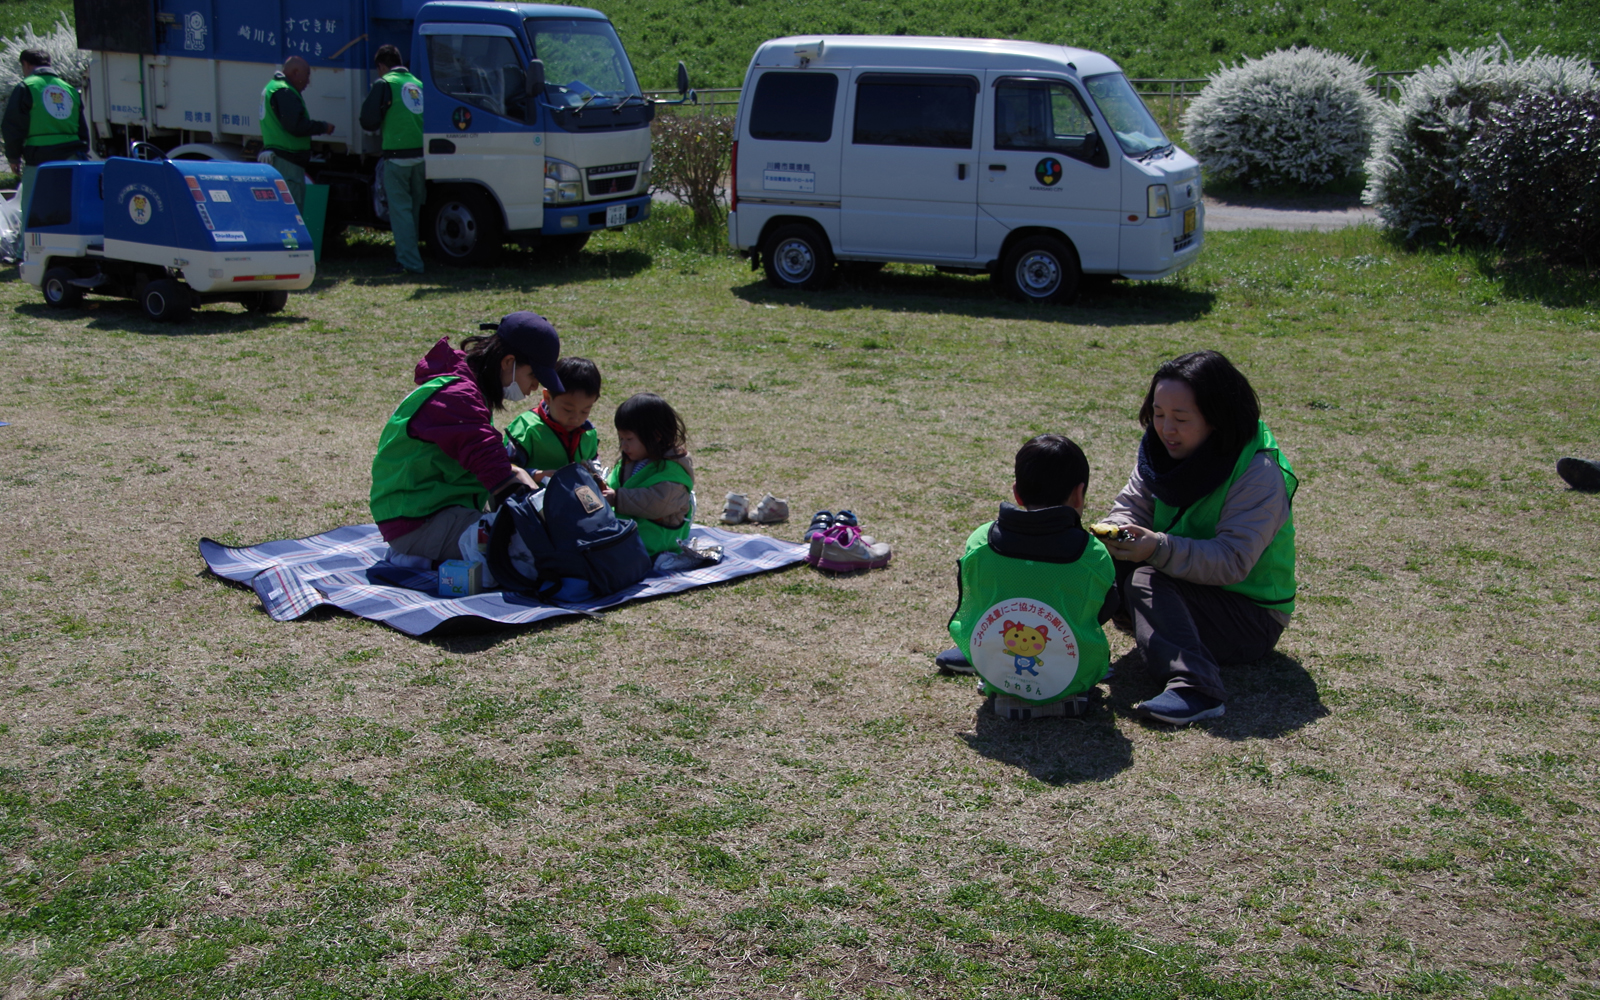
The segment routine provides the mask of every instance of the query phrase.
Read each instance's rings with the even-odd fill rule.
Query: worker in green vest
[[[284,177],[297,206],[305,206],[306,169],[310,166],[310,138],[333,133],[334,124],[309,118],[302,93],[310,83],[311,68],[303,57],[291,56],[263,90],[260,117],[264,149],[257,161],[273,166]]]
[[[12,91],[0,126],[10,172],[20,175],[21,220],[26,225],[35,174],[40,164],[79,158],[87,151],[88,131],[82,113],[82,102],[78,91],[54,72],[49,55],[37,50],[22,50],[19,58],[23,78]]]
[[[378,166],[378,176],[386,197],[398,271],[421,274],[425,268],[417,245],[425,196],[425,166],[423,156],[423,84],[405,67],[397,46],[385,43],[377,51],[373,60],[382,75],[372,85],[361,109],[360,122],[363,130],[381,132],[382,158]]]
[[[1116,560],[1127,623],[1150,671],[1165,680],[1165,691],[1133,707],[1141,716],[1177,726],[1223,715],[1226,696],[1220,667],[1254,663],[1272,651],[1289,621],[1296,599],[1296,530],[1291,506],[1299,483],[1290,464],[1261,417],[1259,401],[1247,378],[1219,352],[1201,350],[1161,364],[1153,376],[1138,418],[1146,429],[1133,472],[1105,520],[1123,531],[1103,543]]]

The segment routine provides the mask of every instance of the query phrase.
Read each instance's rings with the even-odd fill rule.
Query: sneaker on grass
[[[1174,725],[1186,725],[1197,721],[1223,716],[1225,709],[1224,703],[1190,688],[1169,688],[1157,696],[1135,705],[1133,710],[1140,716]]]
[[[725,500],[725,504],[721,519],[726,524],[739,524],[745,521],[749,508],[749,501],[746,495],[738,493],[727,493]]]
[[[1600,492],[1600,462],[1571,457],[1566,457],[1559,460],[1556,467],[1559,476],[1575,489],[1588,492]]]
[[[940,670],[951,673],[964,674],[976,674],[976,670],[966,658],[958,647],[953,647],[937,654],[935,658],[935,664]]]
[[[813,537],[807,561],[817,568],[834,572],[847,572],[880,568],[887,565],[892,555],[890,545],[870,542],[862,537],[858,529],[846,527],[833,527],[825,535]]]
[[[997,716],[1013,721],[1027,721],[1033,719],[1056,717],[1081,717],[1087,709],[1088,699],[1080,695],[1041,705],[1004,695],[997,694],[994,699],[994,710]]]
[[[779,523],[788,519],[790,514],[788,500],[777,498],[770,493],[765,495],[748,517],[753,523],[768,524]]]

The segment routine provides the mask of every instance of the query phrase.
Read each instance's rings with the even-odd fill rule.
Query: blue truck
[[[216,301],[240,302],[253,312],[274,313],[284,309],[288,292],[308,288],[316,274],[310,233],[281,176],[269,165],[220,161],[148,161],[117,157],[105,161],[59,162],[41,166],[36,177],[20,271],[23,279],[41,289],[47,305],[61,309],[79,304],[88,292],[136,299],[153,320],[181,321],[197,306]]]
[[[333,133],[313,140],[313,179],[330,187],[328,232],[350,225],[384,226],[387,220],[372,181],[381,149],[378,137],[359,128],[360,107],[376,74],[371,60],[379,45],[395,44],[423,86],[427,193],[421,238],[447,264],[491,264],[507,241],[559,255],[579,251],[593,232],[644,221],[650,209],[650,125],[659,103],[645,97],[620,39],[606,15],[591,9],[555,5],[439,0],[74,0],[79,46],[94,53],[84,102],[98,155],[128,154],[141,142],[155,144],[171,159],[253,161],[259,148],[263,89],[287,57],[300,55],[313,67],[305,98],[310,117],[334,124]],[[678,73],[679,93],[692,100],[682,64]]]

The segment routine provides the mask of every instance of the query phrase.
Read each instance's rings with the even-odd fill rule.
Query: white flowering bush
[[[1367,165],[1368,183],[1363,200],[1376,206],[1382,223],[1411,237],[1425,228],[1442,227],[1458,233],[1486,234],[1471,204],[1462,170],[1464,154],[1473,138],[1483,130],[1492,110],[1530,94],[1579,95],[1600,90],[1600,77],[1584,60],[1539,54],[1516,60],[1504,45],[1462,52],[1452,51],[1437,63],[1423,68],[1401,83],[1398,103],[1385,107],[1379,121],[1372,156]]]
[[[1256,186],[1320,186],[1357,172],[1369,155],[1375,121],[1382,104],[1366,83],[1369,72],[1351,57],[1312,48],[1280,50],[1218,71],[1184,113],[1182,123],[1187,144],[1209,172]]]
[[[75,31],[64,14],[48,34],[38,35],[31,24],[25,27],[20,35],[7,40],[0,47],[0,93],[8,94],[21,78],[21,70],[18,58],[22,51],[30,49],[47,53],[51,58],[51,68],[66,81],[81,89],[86,79],[91,53],[78,48]]]

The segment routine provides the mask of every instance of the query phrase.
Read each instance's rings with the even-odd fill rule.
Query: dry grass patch
[[[417,283],[381,277],[386,248],[361,240],[279,319],[213,307],[182,328],[154,327],[118,301],[55,314],[18,282],[1,290],[0,469],[12,529],[0,537],[0,678],[14,707],[0,732],[0,972],[17,996],[55,990],[77,996],[720,996],[1349,995],[1581,996],[1600,979],[1594,865],[1600,504],[1554,479],[1555,457],[1600,449],[1593,390],[1600,363],[1593,285],[1494,273],[1468,256],[1405,254],[1371,234],[1215,234],[1202,264],[1174,281],[1094,293],[1074,309],[1035,311],[995,300],[983,282],[904,267],[812,297],[770,293],[738,262],[705,250],[670,214],[649,230],[598,239],[574,267],[434,274]],[[637,389],[662,391],[688,419],[706,510],[727,490],[789,497],[798,533],[811,509],[850,507],[897,553],[889,569],[851,578],[794,570],[531,629],[419,640],[337,614],[273,624],[247,592],[199,575],[198,537],[253,543],[361,521],[375,435],[429,343],[517,308],[540,309],[607,378],[597,420],[610,457],[609,409]],[[1112,635],[1118,673],[1090,718],[1012,726],[980,713],[970,680],[935,676],[960,543],[1005,494],[1015,446],[1045,429],[1069,432],[1090,454],[1090,508],[1104,509],[1133,461],[1136,404],[1157,361],[1195,347],[1218,347],[1248,372],[1298,472],[1303,603],[1275,656],[1230,673],[1229,715],[1188,732],[1138,724],[1127,708],[1154,688],[1125,637]]]

